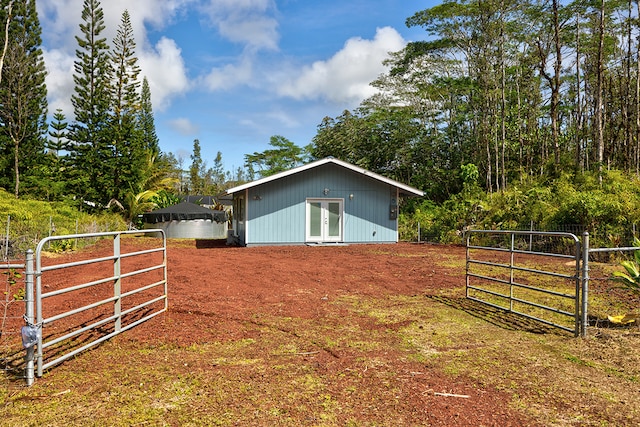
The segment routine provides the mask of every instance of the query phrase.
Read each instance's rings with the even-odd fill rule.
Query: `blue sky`
[[[423,28],[406,28],[405,18],[440,2],[433,0],[166,0],[102,0],[106,24],[105,37],[112,42],[124,9],[128,10],[132,21],[140,67],[150,83],[156,127],[162,150],[184,158],[184,167],[188,167],[195,138],[200,141],[203,160],[211,167],[217,152],[221,152],[225,169],[234,170],[244,165],[244,155],[267,149],[271,135],[281,135],[300,146],[308,145],[316,133],[317,126],[325,116],[335,117],[347,109],[352,109],[374,92],[368,83],[385,71],[382,62],[388,52],[400,50],[408,42],[426,38]],[[83,0],[38,0],[37,5],[43,32],[44,55],[48,71],[49,113],[61,108],[70,122],[74,118],[70,101],[73,90],[73,68]]]

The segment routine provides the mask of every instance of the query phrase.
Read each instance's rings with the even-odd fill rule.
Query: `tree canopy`
[[[300,147],[291,141],[280,135],[275,135],[270,138],[269,145],[273,148],[260,152],[245,155],[245,164],[250,173],[258,173],[260,177],[266,177],[298,166],[308,161],[308,150]]]
[[[21,2],[1,2],[0,21],[6,23],[5,30],[2,34],[2,79],[0,83],[0,157],[1,170],[6,172],[0,176],[0,185],[7,187],[12,186],[15,197],[20,195],[22,187],[33,188],[40,186],[39,180],[44,172],[40,167],[43,162],[45,141],[47,106],[45,79],[46,71],[41,46],[41,30],[34,0]]]
[[[402,51],[394,53],[387,63],[389,71],[372,84],[381,91],[353,111],[347,111],[335,118],[325,118],[319,126],[312,151],[315,156],[333,155],[423,188],[433,200],[442,201],[461,190],[460,166],[470,163],[476,164],[484,188],[489,192],[501,191],[529,177],[557,178],[563,173],[581,173],[615,168],[636,174],[640,172],[640,54],[638,14],[640,5],[630,2],[538,1],[501,1],[447,0],[436,6],[417,12],[406,20],[407,26],[424,28],[426,41],[411,42]]]

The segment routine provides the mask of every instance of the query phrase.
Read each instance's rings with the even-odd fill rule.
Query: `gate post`
[[[25,274],[25,320],[29,326],[35,324],[34,309],[34,253],[32,249],[28,249],[26,253]],[[25,374],[27,386],[31,386],[34,381],[34,345],[33,345],[25,349],[26,353],[26,363]]]
[[[114,238],[114,275],[115,279],[114,284],[114,295],[115,299],[114,304],[114,316],[115,320],[114,325],[114,332],[120,332],[122,319],[121,315],[122,305],[121,272],[121,238],[119,233]]]
[[[588,317],[588,298],[589,276],[589,232],[583,232],[582,251],[582,292],[581,296],[582,300],[581,317],[582,326],[581,329],[581,337],[587,337]]]

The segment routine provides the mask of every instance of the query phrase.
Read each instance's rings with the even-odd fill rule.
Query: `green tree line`
[[[489,192],[500,191],[529,177],[557,178],[562,174],[617,169],[636,174],[640,173],[640,81],[638,1],[579,1],[447,0],[436,6],[417,12],[406,20],[408,26],[425,28],[425,41],[411,42],[388,61],[389,71],[374,82],[380,93],[362,103],[359,108],[322,121],[314,141],[313,156],[333,155],[408,182],[427,191],[430,198],[440,202],[461,191],[460,166],[469,163],[477,165],[482,186]]]
[[[46,73],[41,46],[41,30],[34,1],[0,0],[0,21],[4,30],[0,36],[2,49],[0,63],[0,187],[12,190],[16,198],[22,195],[52,201],[63,200],[85,210],[99,210],[109,207],[123,212],[128,220],[152,206],[151,200],[173,192],[177,182],[175,158],[161,152],[155,128],[149,83],[141,74],[136,53],[136,44],[128,11],[124,9],[115,37],[110,42],[102,35],[105,30],[104,13],[99,0],[84,0],[81,12],[80,34],[76,38],[77,45],[73,76],[74,90],[70,100],[73,107],[73,120],[68,120],[60,109],[56,111],[51,122],[47,124],[48,107],[45,80]]]
[[[240,169],[233,174],[224,170],[220,151],[209,169],[200,153],[200,142],[195,139],[190,166],[184,166],[184,159],[161,151],[156,133],[149,83],[141,73],[136,54],[136,44],[128,11],[124,10],[114,39],[109,41],[102,35],[105,31],[104,13],[99,0],[85,0],[80,15],[81,20],[74,63],[74,90],[70,100],[73,106],[73,118],[69,121],[61,110],[56,110],[47,125],[46,74],[41,47],[41,30],[34,1],[17,2],[8,0],[0,0],[0,19],[6,28],[0,37],[3,47],[0,64],[0,187],[11,189],[16,197],[23,195],[53,201],[64,200],[86,210],[101,210],[107,207],[123,211],[129,219],[141,211],[158,205],[176,203],[178,194],[217,194],[231,181],[243,181],[246,173]]]

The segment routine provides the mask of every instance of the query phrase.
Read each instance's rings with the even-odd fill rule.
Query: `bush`
[[[565,174],[553,181],[526,179],[501,192],[484,194],[476,187],[468,186],[460,193],[451,197],[439,206],[428,200],[415,200],[408,203],[400,217],[400,233],[402,239],[416,241],[419,222],[421,230],[421,240],[445,243],[458,243],[466,228],[493,230],[529,230],[533,223],[535,229],[547,231],[570,231],[576,233],[589,231],[593,246],[617,246],[632,239],[636,225],[640,220],[640,183],[635,176],[626,176],[618,171],[609,171],[604,175],[601,184],[594,173],[586,173],[575,176]]]
[[[0,211],[3,215],[0,219],[0,236],[5,237],[8,226],[9,232],[9,241],[15,254],[24,253],[28,248],[35,249],[39,241],[51,235],[64,235],[80,233],[88,233],[126,230],[127,226],[123,219],[117,214],[105,212],[99,215],[92,215],[79,211],[75,208],[63,202],[45,202],[32,200],[18,199],[0,188]]]

